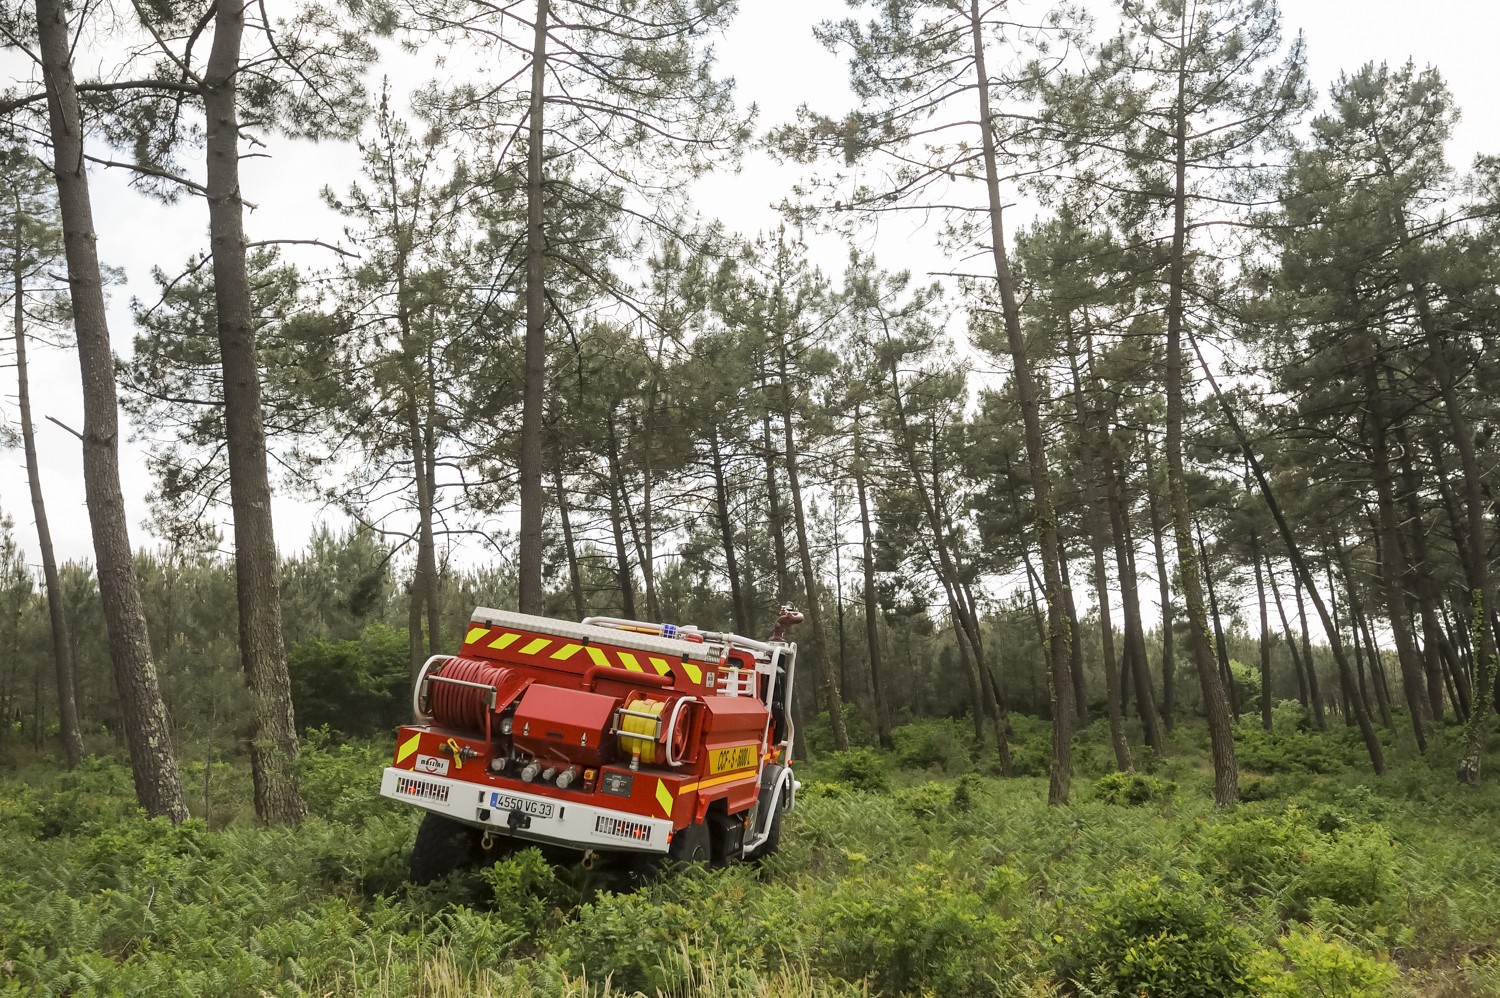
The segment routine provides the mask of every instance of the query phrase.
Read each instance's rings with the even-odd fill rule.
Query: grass
[[[924,722],[905,729],[895,752],[829,756],[799,770],[804,786],[778,855],[760,865],[685,872],[624,895],[598,891],[581,870],[550,868],[531,852],[425,889],[404,884],[404,863],[418,815],[374,793],[387,746],[314,744],[305,755],[306,792],[316,816],[296,830],[259,828],[242,816],[212,830],[199,819],[179,828],[140,817],[131,804],[129,771],[119,760],[94,758],[74,774],[22,761],[0,787],[0,996],[106,994],[624,996],[1083,995],[1500,996],[1500,792],[1493,783],[1500,759],[1490,756],[1491,783],[1475,792],[1456,785],[1445,744],[1427,760],[1404,755],[1383,780],[1360,774],[1359,744],[1342,733],[1242,732],[1264,774],[1245,773],[1246,803],[1217,812],[1188,727],[1149,777],[1107,776],[1101,731],[1082,733],[1072,805],[1047,809],[1042,777],[994,778],[992,754],[973,755],[947,722]],[[241,768],[223,765],[217,800],[237,800],[249,777]],[[1046,737],[1041,723],[1016,718],[1021,746]]]

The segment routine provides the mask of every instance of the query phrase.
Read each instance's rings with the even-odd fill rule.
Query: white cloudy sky
[[[1460,165],[1482,151],[1500,153],[1500,63],[1500,4],[1489,0],[1281,0],[1288,33],[1301,29],[1308,39],[1311,77],[1324,91],[1337,74],[1372,60],[1436,65],[1443,73],[1465,114],[1450,155]],[[741,0],[742,15],[717,48],[722,68],[737,79],[743,100],[759,103],[765,126],[789,118],[801,102],[834,108],[847,98],[842,67],[811,38],[810,25],[846,10],[841,0]],[[132,193],[119,174],[98,174],[93,185],[102,259],[125,270],[129,284],[112,303],[112,333],[117,351],[127,349],[132,335],[127,305],[130,294],[149,295],[151,265],[174,266],[205,245],[206,210],[196,201],[169,209]],[[351,150],[337,146],[291,147],[273,146],[274,158],[247,164],[246,198],[262,206],[248,221],[252,239],[327,237],[338,228],[317,197],[322,184],[341,185],[357,166]],[[77,441],[44,420],[38,425],[42,477],[59,557],[91,559]],[[741,175],[716,177],[702,187],[702,210],[747,233],[774,224],[772,203],[780,198],[787,176],[752,156]],[[81,424],[77,367],[72,355],[39,349],[33,363],[33,390],[38,420],[50,415],[75,426]],[[21,453],[17,449],[0,452],[0,508],[15,519],[18,538],[34,562],[36,545]],[[149,483],[138,449],[126,447],[121,464],[136,545],[153,542],[142,526]],[[288,500],[277,500],[277,539],[284,552],[301,547],[318,511]],[[0,366],[0,418],[15,426],[14,368]],[[16,76],[14,61],[0,62],[0,75]]]

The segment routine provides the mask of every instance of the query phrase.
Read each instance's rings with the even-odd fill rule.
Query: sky
[[[1493,50],[1500,35],[1500,3],[1487,0],[1281,0],[1286,34],[1301,30],[1307,39],[1310,77],[1324,96],[1337,75],[1371,61],[1433,65],[1441,70],[1464,113],[1449,155],[1454,165],[1467,165],[1478,152],[1500,153],[1500,63]],[[741,14],[715,48],[722,71],[736,78],[741,101],[758,103],[763,128],[790,119],[803,102],[823,109],[848,106],[844,68],[811,37],[812,24],[845,13],[842,0],[741,0]],[[167,207],[131,191],[120,171],[98,171],[91,177],[101,259],[126,271],[126,285],[114,292],[109,313],[115,352],[128,353],[133,332],[128,303],[133,295],[152,300],[151,266],[172,269],[206,246],[206,208],[200,200]],[[340,189],[358,172],[358,156],[349,145],[273,142],[270,158],[247,160],[243,177],[247,200],[258,206],[246,218],[251,240],[328,238],[340,225],[318,195],[324,184]],[[45,418],[81,426],[78,362],[71,353],[38,347],[31,352],[33,394],[43,485],[58,558],[92,561],[78,442]],[[698,187],[700,209],[734,229],[749,234],[776,225],[775,203],[783,196],[793,174],[761,155],[749,155],[740,173],[712,177]],[[17,538],[31,564],[39,561],[22,454],[18,447],[0,451],[0,510],[14,518]],[[156,544],[143,524],[151,484],[140,445],[125,441],[120,468],[136,547]],[[278,545],[285,554],[301,549],[318,518],[337,524],[338,516],[279,495],[274,508]],[[930,257],[903,251],[929,240],[922,232],[901,231],[897,222],[881,237],[883,264],[921,268]],[[7,350],[0,352],[0,421],[17,428],[14,370]],[[0,61],[0,78],[18,78],[27,70],[11,57]],[[331,263],[315,249],[298,248],[293,257],[312,265]],[[1102,17],[1111,5],[1093,0]],[[837,272],[843,260],[832,260],[826,267]]]

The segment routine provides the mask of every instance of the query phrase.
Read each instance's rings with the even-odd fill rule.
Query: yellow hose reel
[[[622,752],[639,757],[640,761],[649,765],[656,764],[663,753],[661,742],[663,731],[663,713],[668,705],[666,701],[632,698],[620,712],[619,735]]]

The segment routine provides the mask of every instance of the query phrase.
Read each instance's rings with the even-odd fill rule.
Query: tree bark
[[[1190,628],[1190,644],[1201,687],[1215,773],[1215,799],[1217,806],[1228,806],[1238,801],[1238,778],[1230,716],[1209,639],[1203,591],[1192,549],[1192,525],[1182,451],[1182,438],[1185,413],[1185,372],[1183,362],[1184,289],[1186,274],[1186,158],[1187,154],[1186,91],[1187,69],[1185,60],[1179,69],[1174,114],[1173,144],[1175,153],[1173,219],[1167,312],[1166,406],[1165,451],[1170,501],[1178,560],[1178,583],[1186,604]],[[1179,51],[1186,52],[1186,38]]]
[[[1193,347],[1214,396],[1257,482],[1299,579],[1305,582],[1328,638],[1341,681],[1346,689],[1353,690],[1354,685],[1338,630],[1314,585],[1312,575],[1300,551],[1296,546],[1293,534],[1260,463],[1253,451],[1243,428],[1222,393],[1195,340]],[[1384,776],[1385,764],[1382,745],[1363,705],[1356,697],[1354,702],[1355,716],[1375,774]]]
[[[1102,540],[1096,539],[1093,545],[1094,584],[1098,602],[1107,702],[1107,712],[1111,743],[1116,757],[1117,768],[1123,772],[1132,771],[1133,765],[1125,732],[1120,689],[1120,674],[1116,657],[1112,619],[1108,589],[1108,580]]]
[[[1496,636],[1489,618],[1498,605],[1493,577],[1489,569],[1489,553],[1485,522],[1486,509],[1483,480],[1476,453],[1472,428],[1458,397],[1455,379],[1441,335],[1431,309],[1425,282],[1415,276],[1411,279],[1418,320],[1428,344],[1428,364],[1438,382],[1452,442],[1459,453],[1467,537],[1466,575],[1474,603],[1469,628],[1476,649],[1472,707],[1465,731],[1464,746],[1458,766],[1458,780],[1468,785],[1478,785],[1494,707],[1491,697],[1497,656]],[[1403,242],[1408,238],[1405,216],[1398,211],[1398,222]]]
[[[1225,686],[1231,711],[1236,721],[1240,719],[1241,709],[1237,688],[1233,680],[1227,646],[1218,606],[1212,568],[1208,558],[1201,523],[1197,527],[1200,557],[1205,579],[1214,638],[1215,651],[1221,674],[1221,680]]]
[[[1158,756],[1165,750],[1151,681],[1137,579],[1135,571],[1134,548],[1129,521],[1129,512],[1123,497],[1124,472],[1112,457],[1113,447],[1108,428],[1101,420],[1102,441],[1110,460],[1107,475],[1107,498],[1110,512],[1111,530],[1125,616],[1126,657],[1130,664],[1130,674],[1135,688],[1137,713],[1142,723],[1147,743]]]
[[[527,218],[525,261],[525,292],[526,318],[521,439],[518,458],[520,514],[518,566],[518,607],[521,613],[539,614],[542,609],[543,588],[542,583],[544,408],[546,368],[545,293],[545,259],[543,146],[549,0],[536,0],[531,61],[531,88],[528,119]]]
[[[576,616],[580,621],[588,615],[583,594],[581,574],[571,520],[571,515],[564,484],[560,460],[553,470],[554,489],[558,506],[566,558],[568,564],[570,589]]]
[[[1420,482],[1411,459],[1412,448],[1410,440],[1399,425],[1394,430],[1400,458],[1400,468],[1408,528],[1405,534],[1411,545],[1406,563],[1413,576],[1417,604],[1422,623],[1425,667],[1429,702],[1434,722],[1440,723],[1444,715],[1443,693],[1446,667],[1450,674],[1456,668],[1456,656],[1439,619],[1438,606],[1427,550],[1426,530],[1420,498]],[[1459,707],[1458,690],[1456,685],[1451,699],[1455,708],[1455,717],[1461,720],[1467,711]]]
[[[1417,745],[1421,753],[1426,751],[1429,701],[1424,699],[1423,668],[1410,628],[1406,594],[1402,580],[1408,573],[1400,541],[1399,523],[1396,513],[1384,408],[1381,401],[1378,375],[1372,362],[1366,366],[1365,376],[1372,448],[1371,470],[1376,490],[1376,505],[1380,537],[1380,573],[1388,610],[1387,615],[1398,656],[1403,688]]]
[[[18,386],[18,402],[24,457],[44,576],[58,705],[60,733],[68,768],[73,770],[81,762],[84,750],[74,689],[74,666],[71,642],[64,611],[57,566],[41,484],[29,387],[24,300],[23,247],[19,243],[13,248],[13,287],[15,358]],[[17,193],[15,206],[18,234],[21,215],[20,197]]]
[[[1105,553],[1111,503],[1100,503],[1103,482],[1114,483],[1107,432],[1102,414],[1090,411],[1083,398],[1083,380],[1078,361],[1079,352],[1069,319],[1064,319],[1074,386],[1073,397],[1080,435],[1093,441],[1097,454],[1093,455],[1092,474],[1085,487],[1086,500],[1095,510],[1089,518],[1090,546],[1093,559],[1093,581],[1099,614],[1101,643],[1106,692],[1106,709],[1111,742],[1119,772],[1130,771],[1133,767],[1124,726],[1124,712],[1119,663],[1116,654]]]
[[[734,542],[734,533],[719,437],[719,429],[716,424],[710,431],[711,456],[715,487],[715,500],[731,595],[732,609],[738,634],[748,635],[752,629],[741,582]]]
[[[1175,682],[1175,644],[1174,621],[1170,582],[1167,566],[1165,548],[1165,530],[1154,488],[1148,488],[1148,507],[1153,537],[1153,546],[1158,575],[1159,598],[1162,620],[1161,645],[1162,678],[1163,684],[1162,711],[1163,725],[1167,732],[1174,730],[1176,711]]]
[[[282,631],[278,558],[274,539],[253,305],[246,269],[242,190],[240,184],[237,80],[245,7],[234,0],[221,0],[216,9],[214,36],[204,79],[207,164],[206,182],[218,335],[223,376],[224,410],[233,515],[241,658],[252,703],[249,744],[257,816],[267,824],[296,824],[307,814],[295,768],[300,751]]]
[[[1265,562],[1266,573],[1278,612],[1298,688],[1299,702],[1305,712],[1311,717],[1311,704],[1306,677],[1298,648],[1291,628],[1272,563],[1268,555]]]
[[[83,390],[83,473],[103,611],[137,797],[148,816],[166,816],[176,824],[188,817],[170,726],[162,699],[134,567],[118,467],[118,421],[116,388],[83,147],[82,123],[71,61],[70,32],[62,0],[36,0],[39,51],[47,95],[50,133]]]
[[[1032,374],[1004,239],[1003,206],[1000,194],[996,143],[992,127],[982,22],[978,0],[970,0],[969,8],[992,253],[1018,402],[1023,418],[1025,444],[1033,492],[1036,527],[1040,545],[1048,611],[1050,669],[1053,683],[1053,729],[1048,804],[1067,804],[1071,787],[1072,681],[1068,660],[1072,636],[1063,608],[1068,595],[1061,573],[1061,549],[1040,415],[1040,401]]]
[[[883,690],[878,619],[878,603],[875,584],[873,538],[865,478],[865,457],[862,445],[860,411],[856,405],[854,420],[854,439],[855,457],[853,470],[860,513],[865,628],[872,695],[876,720],[877,736],[882,747],[888,749],[893,747],[890,715]]]
[[[1320,730],[1327,731],[1327,725],[1321,680],[1318,674],[1312,650],[1303,594],[1303,581],[1301,575],[1296,570],[1294,561],[1293,581],[1294,595],[1299,623],[1302,656],[1306,669],[1307,680],[1314,713],[1315,722]]]
[[[1264,579],[1262,572],[1260,543],[1257,531],[1250,534],[1250,548],[1254,569],[1258,604],[1260,613],[1260,631],[1259,650],[1261,686],[1260,711],[1263,729],[1269,732],[1272,728],[1271,651],[1272,636],[1270,631]]]
[[[848,750],[849,742],[842,712],[842,699],[838,684],[828,661],[826,636],[813,566],[800,481],[797,443],[793,427],[786,338],[778,337],[778,349],[781,395],[781,412],[785,453],[785,465],[807,610],[807,617],[813,633],[812,661],[815,680],[822,691],[824,704],[829,713],[835,747],[839,752]]]
[[[637,619],[634,598],[634,582],[630,567],[625,538],[625,517],[622,510],[621,495],[623,486],[617,466],[616,448],[612,418],[607,418],[606,423],[609,448],[606,455],[609,469],[608,485],[610,498],[612,531],[615,544],[617,575],[621,596],[622,615],[628,619]]]

